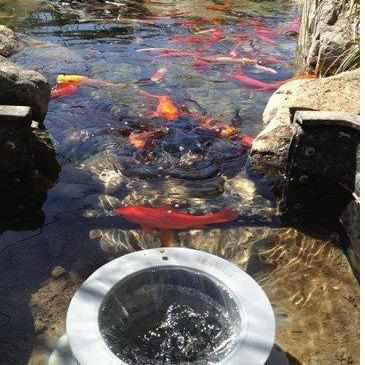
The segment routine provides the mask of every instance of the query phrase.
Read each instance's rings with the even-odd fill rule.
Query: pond
[[[281,82],[295,76],[296,37],[287,30],[298,15],[298,6],[295,2],[276,0],[259,1],[249,0],[215,1],[174,0],[79,1],[46,1],[4,1],[0,8],[0,21],[11,25],[22,34],[22,49],[11,58],[14,62],[43,73],[54,86],[63,74],[87,76],[87,81],[70,88],[51,100],[45,124],[55,147],[61,170],[57,183],[48,193],[43,209],[45,220],[39,229],[6,230],[0,237],[0,364],[45,364],[58,338],[65,333],[64,322],[69,300],[85,278],[109,260],[136,250],[168,245],[189,247],[210,252],[230,260],[251,274],[264,288],[274,307],[277,323],[276,343],[291,364],[355,364],[359,363],[358,344],[358,286],[340,244],[339,235],[330,228],[316,227],[288,227],[281,222],[268,183],[249,174],[247,159],[250,141],[262,130],[261,116],[269,97]],[[181,229],[151,230],[170,212],[177,214],[211,217],[221,213],[221,221],[211,220],[212,225],[191,223]],[[150,212],[145,212],[140,225],[126,213],[116,214],[116,208],[137,207],[160,208],[159,215],[152,224]]]

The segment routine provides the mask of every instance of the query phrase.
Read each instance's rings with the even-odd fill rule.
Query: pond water
[[[138,249],[160,247],[162,243],[205,250],[226,258],[249,272],[262,285],[273,304],[278,323],[277,344],[290,364],[358,364],[358,288],[336,234],[331,229],[287,227],[281,223],[267,184],[249,175],[246,168],[248,136],[256,136],[262,128],[261,115],[275,84],[294,76],[296,38],[286,32],[288,26],[298,15],[297,5],[289,1],[234,0],[225,2],[203,0],[127,1],[61,1],[45,2],[19,0],[3,2],[0,7],[0,22],[12,25],[22,34],[22,49],[11,59],[27,68],[41,71],[54,85],[59,74],[83,75],[95,81],[80,86],[69,95],[51,100],[45,124],[56,150],[61,170],[57,183],[49,192],[43,208],[45,219],[43,226],[33,230],[8,230],[0,236],[0,322],[0,364],[44,364],[57,339],[64,333],[64,321],[69,300],[85,278],[108,260]],[[141,206],[160,207],[187,214],[204,215],[232,209],[239,217],[232,222],[165,233],[147,229],[115,214],[116,207]]]

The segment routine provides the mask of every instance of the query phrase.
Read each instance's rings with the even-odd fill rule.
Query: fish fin
[[[172,244],[175,238],[175,235],[173,231],[171,230],[160,230],[159,233],[160,238],[162,245],[162,247],[170,247]]]

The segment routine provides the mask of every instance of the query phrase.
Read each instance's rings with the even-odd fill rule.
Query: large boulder
[[[254,171],[271,179],[273,183],[274,189],[280,189],[286,178],[285,174],[290,143],[293,134],[293,130],[291,124],[291,108],[302,109],[311,109],[321,111],[338,111],[359,114],[360,110],[360,102],[359,98],[360,92],[360,74],[359,70],[347,72],[331,77],[312,80],[298,80],[289,82],[282,86],[270,99],[265,109],[263,116],[263,121],[266,126],[254,141],[250,155],[250,162]]]
[[[3,57],[0,56],[0,104],[7,105],[23,105],[30,106],[32,109],[33,120],[35,120],[42,123],[48,110],[48,105],[50,97],[50,86],[46,78],[39,73],[34,71],[26,70],[14,64]]]
[[[308,71],[317,71],[324,75],[333,75],[339,70],[343,71],[352,69],[359,64],[360,56],[360,49],[359,44],[360,4],[360,0],[319,0],[315,1],[311,0],[304,0],[302,25],[299,40],[299,55],[305,67]]]

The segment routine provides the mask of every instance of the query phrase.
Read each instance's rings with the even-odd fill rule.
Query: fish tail
[[[229,222],[233,221],[238,218],[238,213],[234,212],[232,209],[228,208],[226,208],[219,212],[215,213],[212,214],[212,221],[215,220],[213,221],[217,223],[224,222]]]

